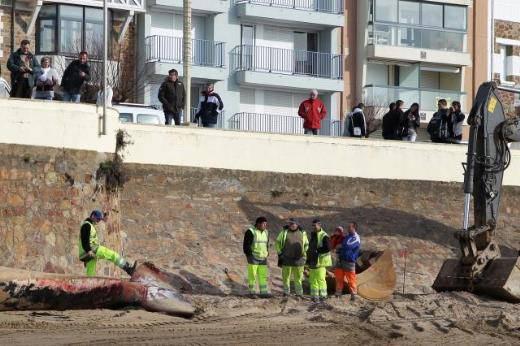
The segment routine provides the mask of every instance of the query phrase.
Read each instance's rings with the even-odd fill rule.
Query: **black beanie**
[[[262,217],[258,217],[256,220],[255,225],[257,225],[263,223],[263,222],[267,222],[267,219],[265,217],[261,216]]]

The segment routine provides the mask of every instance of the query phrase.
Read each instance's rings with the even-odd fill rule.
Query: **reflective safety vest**
[[[287,235],[289,231],[288,229],[283,229],[278,236],[276,240],[276,250],[278,254],[282,253],[285,246]],[[307,233],[306,234],[305,230],[297,230],[302,233],[302,257],[306,257],[307,252],[309,244]]]
[[[259,260],[263,260],[267,258],[268,254],[268,240],[269,238],[267,230],[262,231],[256,228],[257,227],[253,227],[248,230],[253,233],[254,237],[253,242],[251,246],[253,257]]]
[[[90,225],[90,233],[89,242],[91,249],[94,253],[96,252],[99,246],[99,241],[96,228],[95,227],[92,223],[88,221],[83,221],[82,226],[86,224]],[[86,254],[86,252],[83,248],[81,240],[81,236],[80,234],[79,245],[79,255],[80,259],[84,257]]]
[[[330,252],[326,252],[328,253],[320,254],[318,258],[317,267],[331,267],[332,265],[332,258]],[[322,247],[324,238],[327,236],[327,233],[322,229],[317,233],[318,241],[317,245],[319,249],[320,248]]]

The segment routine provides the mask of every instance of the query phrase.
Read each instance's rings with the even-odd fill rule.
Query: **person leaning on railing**
[[[207,83],[205,92],[203,91],[199,101],[199,105],[195,116],[192,123],[197,123],[201,121],[203,127],[210,128],[214,128],[217,126],[219,113],[220,115],[223,110],[224,104],[221,98],[218,93],[214,92],[214,85],[211,83]]]
[[[84,51],[79,54],[78,59],[71,62],[64,72],[62,80],[61,86],[63,90],[63,101],[79,103],[81,99],[81,88],[84,82],[88,82],[91,78],[90,71],[90,67],[88,64],[88,53]]]
[[[36,89],[34,95],[34,99],[48,100],[52,100],[54,97],[54,88],[58,81],[58,75],[57,71],[53,68],[51,66],[49,57],[43,57],[41,60],[41,68],[35,74],[36,85]]]
[[[325,118],[327,114],[327,110],[324,104],[318,97],[318,91],[314,88],[310,93],[309,98],[301,103],[299,107],[298,115],[305,120],[303,125],[305,134],[311,133],[317,136],[321,127],[321,121]]]

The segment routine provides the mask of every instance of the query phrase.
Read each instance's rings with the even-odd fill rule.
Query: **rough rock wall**
[[[103,193],[95,179],[95,174],[100,162],[105,161],[109,155],[85,151],[74,151],[0,144],[0,251],[1,265],[31,270],[64,273],[79,273],[83,271],[83,266],[78,260],[79,226],[93,208],[101,208],[111,212],[112,216],[106,224],[100,226],[102,239],[111,247],[120,250],[121,244],[119,222],[118,198]],[[101,264],[97,274],[112,275],[120,275],[112,266]]]
[[[345,225],[352,220],[358,221],[364,248],[390,249],[394,251],[400,290],[403,282],[404,250],[407,250],[407,265],[406,292],[428,292],[444,258],[457,254],[458,245],[452,234],[462,223],[463,196],[460,184],[408,181],[371,180],[289,174],[275,174],[225,170],[170,167],[131,166],[131,179],[124,192],[121,203],[123,214],[123,228],[127,235],[126,251],[136,257],[143,256],[163,266],[176,270],[188,281],[203,284],[199,287],[211,287],[215,293],[244,289],[245,276],[242,240],[244,230],[257,216],[264,215],[268,218],[272,245],[286,218],[295,217],[309,230],[313,218],[320,218],[330,233],[336,225]],[[499,234],[501,242],[511,247],[520,247],[520,232],[514,230],[520,216],[518,188],[505,188]],[[276,268],[276,253],[272,247],[270,259],[271,267]],[[275,269],[274,285],[279,285],[279,270]],[[226,268],[232,274],[229,279],[224,272]]]
[[[101,232],[108,245],[122,252],[131,259],[150,260],[178,275],[180,286],[198,292],[214,293],[241,292],[245,289],[245,263],[242,253],[243,230],[260,214],[268,217],[272,246],[277,233],[288,217],[296,217],[309,229],[312,218],[319,217],[329,232],[338,224],[345,225],[353,219],[359,223],[364,248],[393,249],[398,273],[400,290],[403,276],[403,250],[407,249],[407,279],[406,292],[423,292],[428,290],[444,258],[456,255],[457,245],[451,233],[461,224],[462,194],[460,184],[410,181],[369,180],[347,178],[177,167],[128,165],[130,179],[118,200],[96,192],[95,172],[100,162],[106,160],[107,155],[90,152],[6,145],[0,145],[0,257],[3,265],[26,269],[74,273],[83,271],[77,257],[79,224],[94,206],[112,210],[111,220]],[[520,188],[506,187],[504,192],[499,229],[499,241],[511,248],[520,248],[520,233],[516,227],[520,220]],[[281,283],[273,245],[271,252],[272,283],[278,290]],[[119,275],[119,271],[109,264],[98,270],[100,274]]]

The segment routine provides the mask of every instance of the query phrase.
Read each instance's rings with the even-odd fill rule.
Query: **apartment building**
[[[307,98],[310,89],[318,89],[329,111],[322,133],[328,133],[333,122],[341,117],[341,94],[343,90],[343,58],[341,54],[341,34],[344,24],[342,0],[192,0],[192,36],[193,40],[192,59],[192,114],[205,83],[213,82],[225,105],[225,113],[222,118],[222,126],[246,130],[297,133],[302,132],[302,123],[296,112],[300,102]],[[139,41],[144,43],[139,52],[139,64],[143,66],[141,102],[157,104],[158,88],[170,69],[176,68],[182,76],[182,26],[182,0],[147,0],[146,13],[139,15]]]
[[[0,65],[2,69],[2,76],[9,81],[10,75],[6,67],[6,63],[10,53],[18,48],[21,41],[28,38],[31,42],[31,49],[38,57],[45,56],[51,57],[53,66],[60,72],[82,51],[89,51],[93,77],[97,84],[101,81],[101,60],[103,49],[103,0],[0,0]],[[120,97],[134,99],[136,94],[135,87],[135,53],[136,47],[134,18],[136,14],[145,11],[144,0],[107,0],[109,9],[110,52],[109,56],[111,60],[109,82],[117,93],[126,93]]]
[[[492,48],[493,79],[509,87],[520,88],[520,3],[516,0],[493,0],[493,7],[494,44]],[[514,108],[520,109],[520,96],[509,93],[501,93],[502,99],[507,112],[511,114],[514,113]]]
[[[487,79],[488,73],[487,47],[489,40],[488,14],[489,10],[487,1],[453,0],[347,0],[345,11],[346,28],[344,36],[344,54],[350,54],[350,63],[345,63],[345,105],[351,105],[353,100],[363,100],[366,104],[379,107],[385,107],[391,102],[401,98],[407,106],[416,101],[421,105],[422,121],[428,121],[436,108],[437,101],[442,98],[461,101],[464,110],[469,110],[474,95],[480,83]]]

